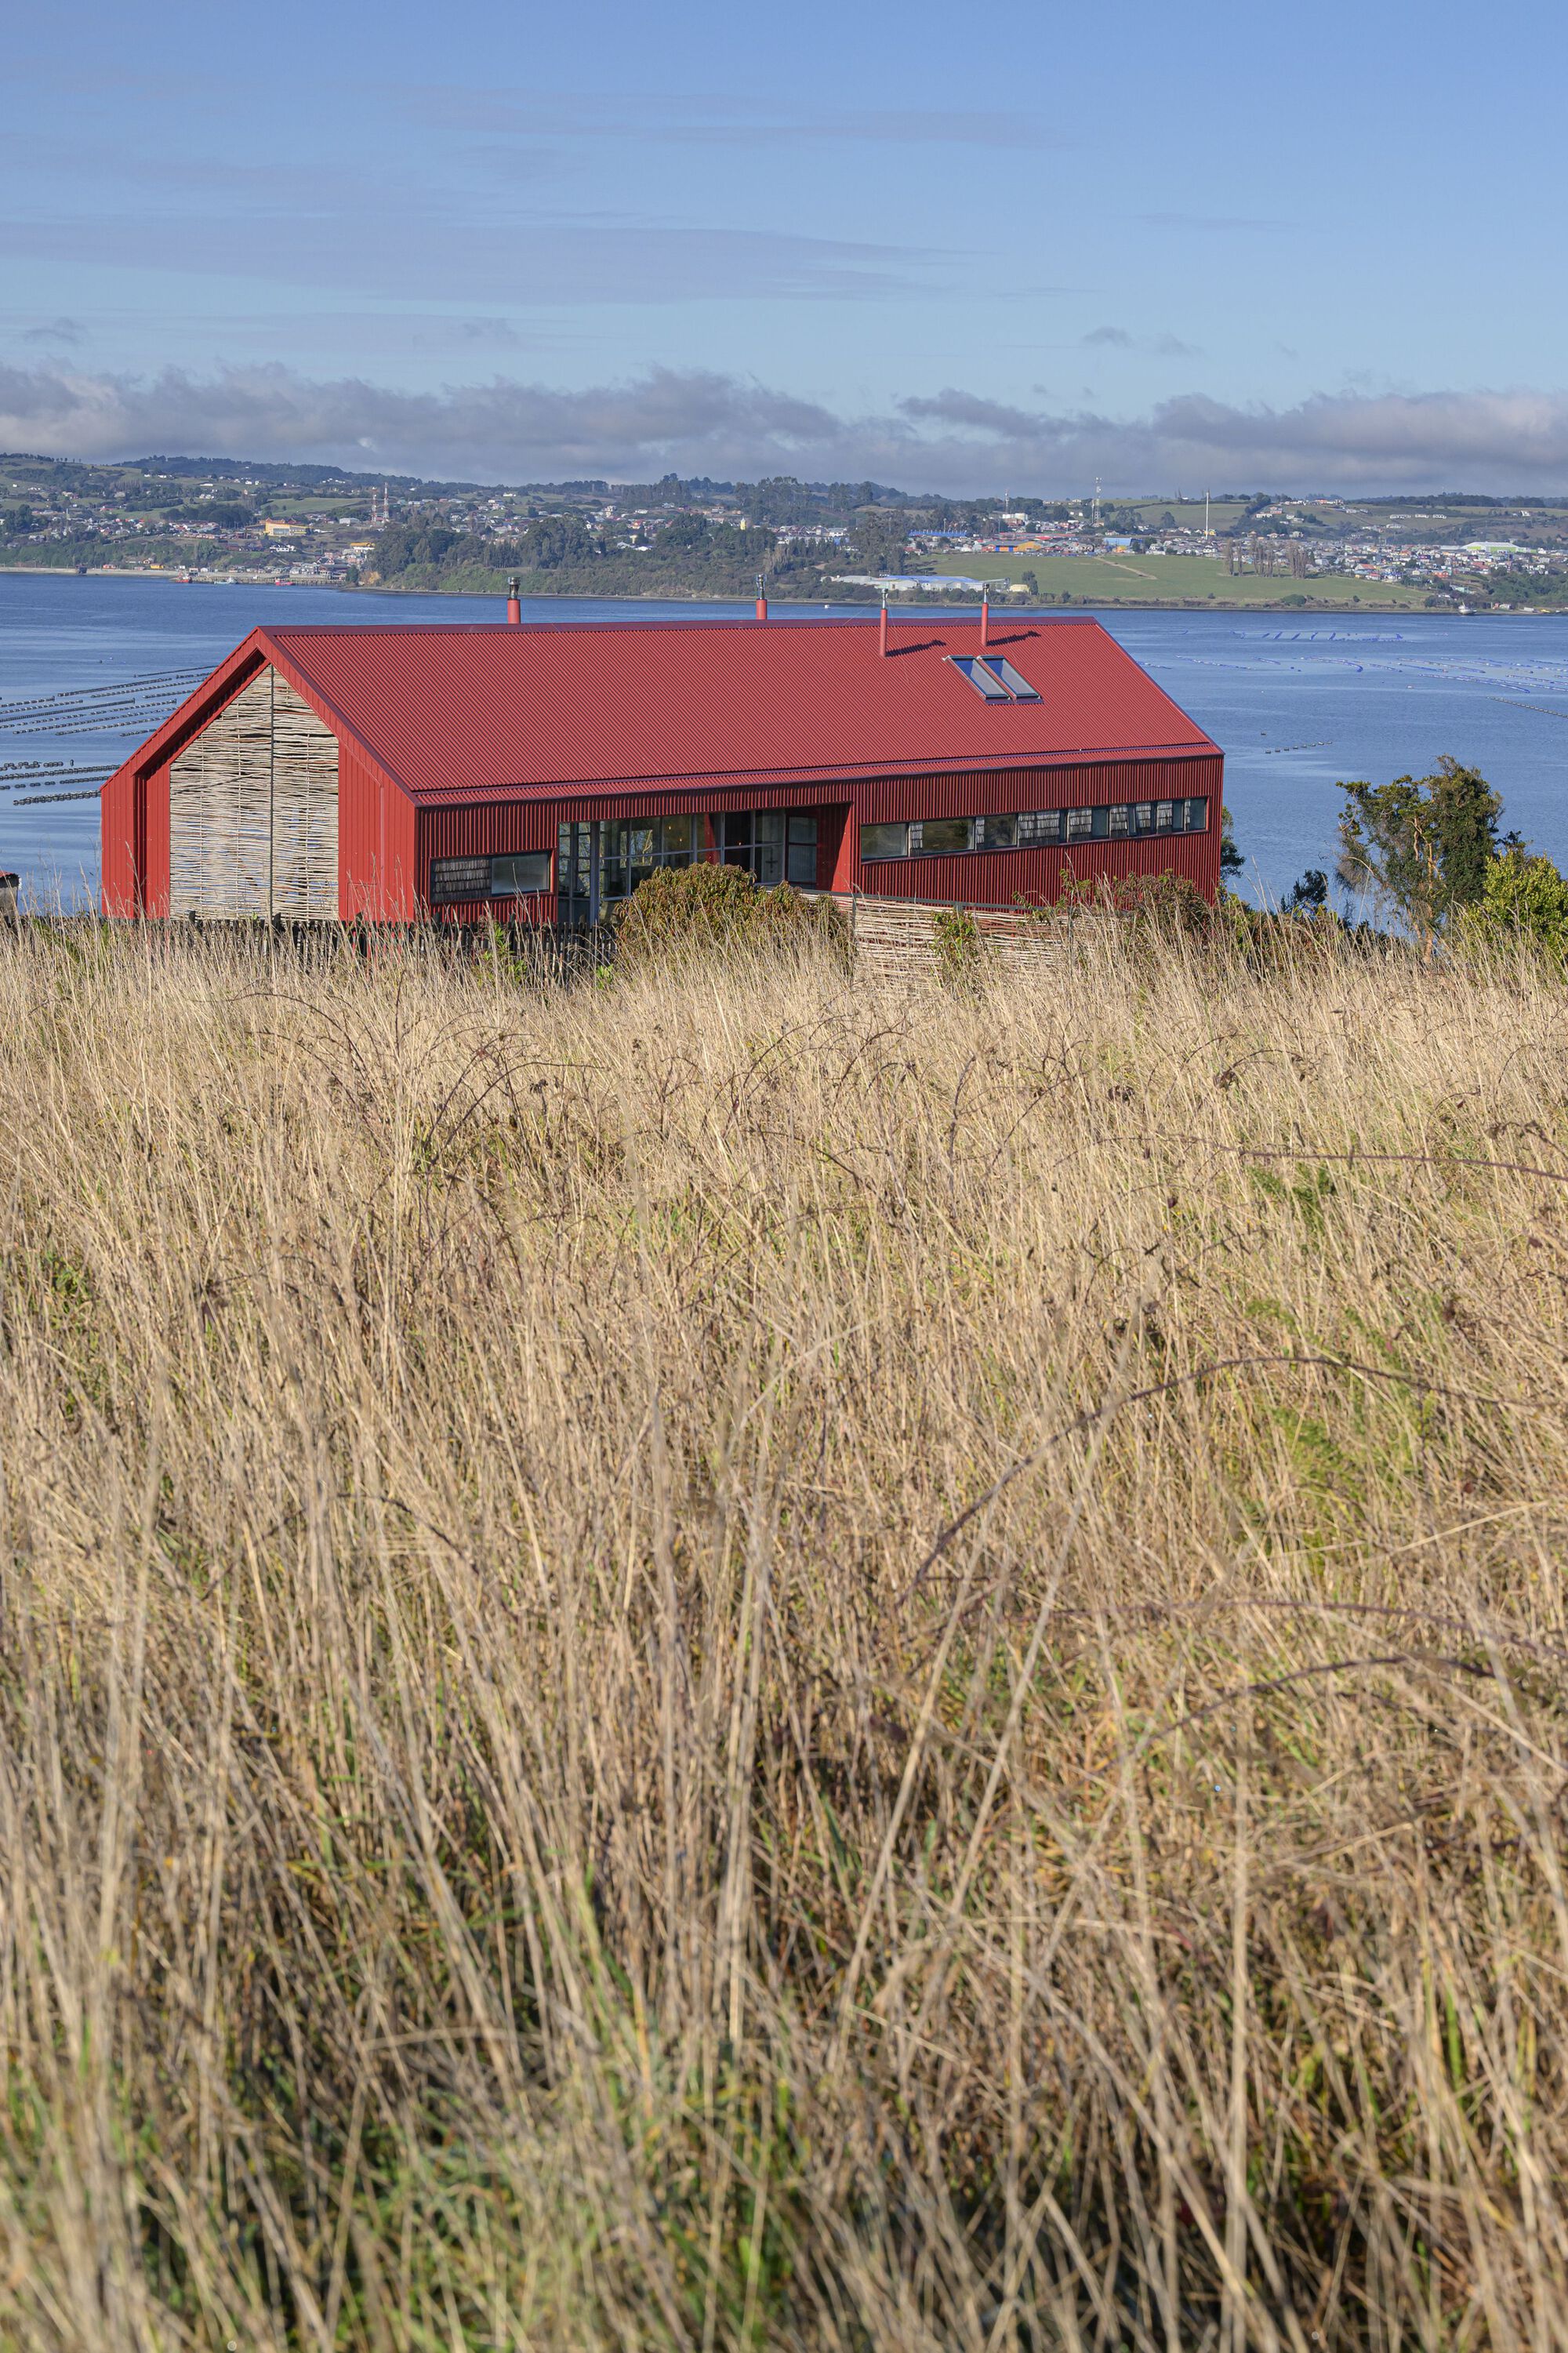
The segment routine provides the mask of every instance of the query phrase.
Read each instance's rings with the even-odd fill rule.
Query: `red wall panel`
[[[467,857],[495,856],[542,849],[554,853],[563,813],[553,804],[535,801],[430,807],[418,811],[418,898],[427,903],[429,870],[433,860]],[[438,922],[480,925],[493,920],[554,921],[554,898],[545,894],[516,901],[446,902],[432,912]]]
[[[417,913],[418,875],[416,807],[406,795],[387,781],[352,741],[340,735],[339,789],[339,911],[342,920],[410,922]]]
[[[142,870],[142,857],[138,838],[140,790],[132,771],[123,767],[107,781],[100,795],[100,890],[102,909],[105,916],[129,918],[140,912],[139,878]]]
[[[1214,754],[1193,759],[1094,764],[994,776],[886,780],[859,788],[853,855],[840,862],[852,882],[869,895],[954,901],[978,906],[1011,906],[1020,895],[1034,902],[1059,897],[1065,871],[1079,881],[1173,871],[1190,880],[1212,900],[1218,889],[1223,761]],[[1208,832],[957,856],[859,862],[858,828],[860,823],[945,816],[962,816],[1201,796],[1209,800]]]
[[[151,773],[142,788],[144,906],[149,916],[167,917],[170,907],[170,761],[163,761]]]

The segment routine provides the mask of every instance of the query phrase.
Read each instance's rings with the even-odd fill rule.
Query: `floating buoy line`
[[[0,702],[0,730],[55,736],[90,733],[131,733],[149,723],[155,723],[210,673],[202,669],[139,675],[128,680],[59,691],[54,693]]]

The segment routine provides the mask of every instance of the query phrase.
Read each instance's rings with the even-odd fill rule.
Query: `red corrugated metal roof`
[[[253,639],[419,803],[555,793],[563,786],[698,786],[714,780],[846,777],[902,769],[998,768],[1092,755],[1206,754],[1217,748],[1096,621],[996,617],[990,638],[1040,694],[1039,702],[987,704],[947,657],[979,651],[978,624],[895,623],[889,657],[878,656],[878,622],[796,620],[301,628],[258,630]]]

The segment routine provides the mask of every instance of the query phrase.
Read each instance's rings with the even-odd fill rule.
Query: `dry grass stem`
[[[1263,971],[1232,950],[1139,941],[1089,917],[1051,961],[894,990],[813,944],[580,981],[395,948],[334,958],[65,925],[0,942],[0,2343],[69,2351],[775,2347],[876,2353],[1458,2347],[1568,2353],[1568,1907],[1563,1566],[1568,1532],[1568,999],[1538,971],[1366,959],[1315,937]]]

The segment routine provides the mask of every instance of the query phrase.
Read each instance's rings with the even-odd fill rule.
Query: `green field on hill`
[[[1195,555],[1052,556],[1026,554],[975,554],[963,559],[963,570],[971,576],[1010,583],[1032,573],[1043,597],[1074,602],[1144,604],[1163,601],[1273,607],[1292,600],[1307,606],[1421,607],[1427,591],[1421,587],[1331,574],[1301,580],[1289,575],[1229,575],[1224,561]]]

